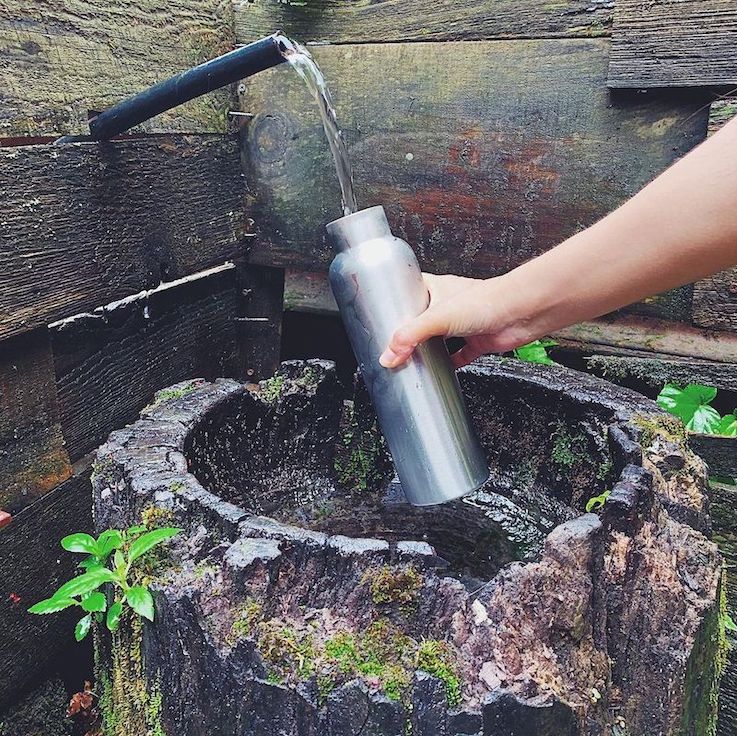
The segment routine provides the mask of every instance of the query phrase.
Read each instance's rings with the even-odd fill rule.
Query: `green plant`
[[[585,509],[587,513],[597,510],[603,507],[606,501],[610,494],[610,490],[607,490],[602,493],[589,499],[585,505]]]
[[[75,626],[75,638],[80,642],[89,633],[93,620],[100,623],[104,620],[108,629],[113,632],[118,628],[125,605],[144,618],[154,621],[154,602],[148,586],[132,584],[132,577],[140,569],[141,561],[155,547],[179,533],[181,529],[170,527],[159,528],[148,532],[147,526],[142,525],[123,530],[111,529],[104,532],[97,538],[85,533],[77,533],[64,537],[60,544],[66,551],[88,555],[78,564],[85,572],[62,585],[51,597],[36,604],[27,610],[34,614],[49,614],[59,612],[77,605],[86,613]],[[114,593],[111,604],[109,598],[100,588],[109,582],[113,585]],[[108,567],[112,557],[112,569]]]
[[[442,681],[445,688],[448,704],[452,706],[458,706],[462,699],[461,685],[458,676],[453,667],[450,660],[450,655],[446,642],[425,639],[421,641],[416,654],[416,664],[417,668],[425,671]]]
[[[555,365],[556,363],[548,356],[547,348],[558,344],[556,341],[551,339],[544,339],[542,340],[537,340],[519,347],[514,350],[514,355],[517,359],[540,364]]]
[[[722,417],[719,413],[711,404],[717,395],[717,388],[696,384],[688,384],[684,389],[672,384],[666,384],[657,397],[657,404],[672,414],[680,418],[688,429],[693,432],[737,437],[737,409]]]

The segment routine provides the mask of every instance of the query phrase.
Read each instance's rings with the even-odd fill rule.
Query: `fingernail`
[[[399,362],[400,358],[394,351],[389,348],[387,348],[384,352],[379,358],[379,362],[383,367],[387,368],[391,368],[395,366]]]

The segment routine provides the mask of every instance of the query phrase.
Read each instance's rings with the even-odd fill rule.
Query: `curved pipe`
[[[284,35],[277,33],[254,42],[180,73],[116,104],[89,121],[92,140],[106,140],[167,110],[201,95],[287,61],[280,48]]]

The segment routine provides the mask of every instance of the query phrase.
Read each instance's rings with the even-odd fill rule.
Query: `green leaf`
[[[79,553],[95,554],[97,550],[97,545],[96,541],[91,535],[84,533],[76,533],[64,537],[61,541],[61,546],[67,551]]]
[[[144,525],[140,525],[134,526],[128,528],[125,532],[126,537],[130,540],[131,539],[138,536],[143,533],[147,531],[147,527]]]
[[[597,510],[603,507],[606,501],[610,494],[610,490],[605,490],[602,494],[593,497],[588,500],[586,504],[585,509],[587,513]]]
[[[123,535],[119,530],[113,529],[102,532],[97,541],[97,554],[101,559],[105,560],[113,550],[118,549],[123,546],[124,542]]]
[[[726,415],[722,418],[716,431],[717,434],[732,437],[737,437],[737,410],[734,412]]]
[[[103,567],[103,563],[95,556],[91,556],[86,558],[78,563],[77,567],[88,570]]]
[[[83,597],[81,604],[83,609],[88,612],[97,612],[104,611],[107,605],[107,601],[105,595],[101,592],[93,592]]]
[[[550,344],[555,344],[555,342],[536,340],[528,344],[519,347],[514,350],[515,357],[523,361],[543,364],[554,365],[555,363],[547,354],[546,346]]]
[[[91,614],[87,614],[86,616],[79,620],[75,628],[75,632],[74,632],[76,641],[80,642],[86,637],[89,632],[92,622],[92,618]]]
[[[116,550],[114,557],[114,564],[115,568],[121,575],[124,573],[126,565],[125,559],[123,554],[120,550]]]
[[[712,407],[707,405],[703,405],[696,408],[692,417],[686,424],[687,429],[695,433],[710,434],[716,433],[720,427],[721,417],[717,411]]]
[[[129,553],[129,559],[131,562],[139,558],[160,543],[180,533],[181,529],[168,527],[154,530],[145,534],[136,540],[131,546]]]
[[[112,632],[116,630],[119,625],[123,607],[122,601],[117,601],[111,605],[107,612],[106,623],[107,628]]]
[[[683,390],[672,384],[666,384],[657,397],[657,402],[659,406],[678,417],[688,426],[692,421],[696,412],[700,407],[707,406],[717,396],[717,388],[695,384],[689,384]],[[708,413],[702,413],[696,424],[701,426],[713,419]]]
[[[64,610],[69,607],[80,604],[79,602],[69,597],[54,597],[39,602],[28,609],[28,612],[35,614],[46,614],[55,613]]]
[[[53,598],[67,598],[87,593],[96,589],[106,582],[112,582],[117,579],[114,573],[106,568],[102,567],[89,570],[83,574],[74,578],[63,585],[54,593]]]
[[[129,604],[134,611],[143,617],[151,621],[154,621],[154,603],[153,598],[149,590],[143,586],[137,586],[129,589],[126,594],[126,598]]]
[[[737,632],[737,625],[734,621],[729,614],[724,614],[724,624],[727,631],[733,632]]]

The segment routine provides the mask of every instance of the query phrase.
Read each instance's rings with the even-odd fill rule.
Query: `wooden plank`
[[[443,2],[430,4],[422,0],[315,0],[299,3],[286,3],[281,0],[260,0],[256,2],[234,2],[236,39],[245,43],[270,33],[278,28],[301,42],[359,43],[374,42],[474,40],[503,38],[584,37],[610,35],[613,3],[608,0],[563,0],[559,2],[541,3],[530,0],[478,0],[472,3]]]
[[[243,314],[236,319],[237,339],[240,350],[239,364],[245,367],[245,376],[248,381],[257,381],[271,376],[279,366],[281,358],[281,334],[284,292],[284,270],[251,265],[238,271],[238,286],[244,301]]]
[[[2,227],[0,231],[0,338],[102,305],[107,302],[210,267],[247,252],[247,221],[243,208],[244,186],[236,138],[204,137],[170,137],[114,143],[0,148],[0,190],[3,194]]]
[[[58,541],[67,534],[78,531],[92,531],[91,505],[91,490],[88,470],[83,470],[16,515],[10,525],[0,530],[0,558],[2,565],[0,582],[0,708],[23,695],[28,684],[47,670],[58,654],[73,642],[73,627],[79,615],[73,611],[47,616],[34,616],[26,613],[29,606],[47,597],[61,584],[72,577],[78,556],[62,551]]]
[[[615,4],[612,49],[608,80],[610,87],[629,88],[676,87],[713,85],[720,86],[737,84],[737,4],[731,0],[618,0]]]
[[[359,205],[384,204],[395,232],[412,244],[426,270],[488,276],[501,273],[552,246],[610,211],[704,137],[708,110],[699,99],[656,94],[611,97],[605,87],[608,45],[604,39],[348,45],[313,49],[331,85],[353,161]],[[252,262],[311,270],[326,266],[332,256],[323,231],[326,222],[340,215],[338,186],[317,113],[301,81],[286,68],[267,71],[245,82],[241,107],[257,115],[248,126],[246,163],[254,198],[254,216],[261,237],[252,250]],[[691,302],[688,288],[668,304],[642,306],[650,313],[682,319]]]
[[[285,274],[284,301],[284,310],[291,311],[331,315],[338,315],[338,308],[332,293],[325,273],[319,273],[286,269]]]
[[[215,269],[209,274],[142,294],[53,325],[51,333],[58,384],[61,426],[73,461],[98,447],[111,431],[135,420],[141,409],[149,403],[157,390],[190,378],[236,377],[243,373],[238,361],[235,321],[238,307],[236,268],[228,266]]]
[[[48,335],[44,328],[31,333],[0,343],[0,509],[14,514],[70,476],[71,468],[59,423],[53,365]]]
[[[705,460],[709,467],[710,476],[737,478],[737,438],[698,434],[689,434],[689,443],[697,454]]]
[[[737,332],[737,268],[721,272],[713,276],[698,282],[694,285],[693,308],[693,324],[700,326],[733,331]]]
[[[47,2],[43,0],[9,0],[0,5],[0,90],[0,137],[23,135],[36,136],[87,132],[88,110],[103,110],[118,101],[186,68],[229,50],[233,45],[232,14],[229,0],[94,0],[90,2]],[[227,89],[200,98],[161,115],[144,126],[146,130],[158,132],[224,132],[230,96]]]
[[[587,367],[592,373],[615,382],[630,381],[641,382],[652,388],[661,389],[666,382],[681,385],[692,383],[713,386],[721,390],[737,391],[737,363],[724,363],[699,360],[675,359],[664,356],[654,357],[639,357],[604,355],[593,355],[586,360]]]

